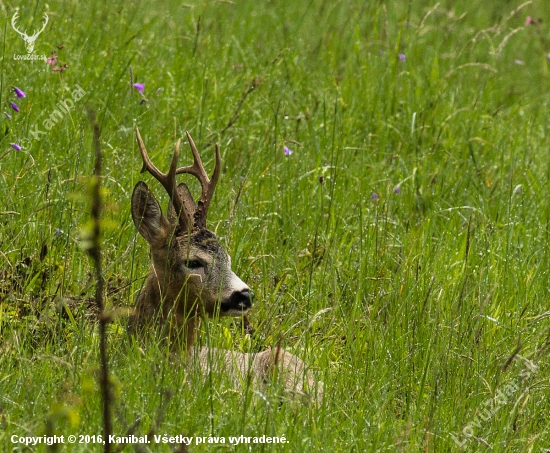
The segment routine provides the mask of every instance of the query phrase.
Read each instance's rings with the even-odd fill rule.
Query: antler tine
[[[202,190],[200,199],[198,203],[198,208],[203,221],[205,221],[210,203],[218,180],[221,166],[221,158],[218,144],[216,144],[216,161],[214,171],[210,180],[208,177],[198,151],[192,138],[188,131],[185,132],[190,145],[194,159],[193,166],[181,167],[176,170],[176,174],[190,174],[196,177],[200,182]]]
[[[16,26],[16,21],[19,17],[19,14],[17,10],[13,15],[11,23],[14,30],[19,34],[23,36],[26,36],[26,29],[25,32],[21,32]]]
[[[33,37],[37,37],[38,35],[42,33],[43,29],[44,30],[48,23],[49,19],[48,15],[45,12],[44,16],[44,20],[45,18],[43,25],[41,29],[33,34]]]
[[[179,174],[185,174],[183,173],[191,174],[197,177],[201,183],[202,191],[202,196],[206,196],[206,192],[210,183],[210,180],[207,175],[203,165],[199,154],[195,144],[193,140],[188,131],[186,131],[186,135],[188,139],[194,158],[194,162],[192,166],[182,167],[177,169],[176,173]]]
[[[183,203],[177,190],[175,177],[177,173],[176,169],[180,151],[181,138],[178,141],[173,156],[168,173],[164,174],[153,164],[149,157],[137,126],[136,127],[136,135],[141,154],[143,161],[143,165],[140,173],[147,171],[156,179],[160,182],[167,192],[171,200],[175,210],[179,218],[181,226],[185,229],[187,224],[186,224],[185,220],[192,220],[190,219],[184,219],[186,212],[183,208]]]

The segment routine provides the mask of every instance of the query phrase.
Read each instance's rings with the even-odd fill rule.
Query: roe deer
[[[185,132],[195,161],[192,166],[176,168],[181,140],[178,140],[168,174],[161,173],[150,160],[139,132],[136,126],[137,141],[143,161],[142,173],[147,171],[162,184],[170,198],[167,217],[163,215],[160,205],[145,183],[141,181],[136,184],[132,197],[132,218],[139,232],[150,245],[152,264],[146,284],[137,298],[136,309],[130,319],[129,328],[134,332],[144,328],[149,323],[162,323],[172,345],[176,344],[187,349],[188,354],[196,359],[202,369],[227,373],[235,382],[246,382],[250,372],[254,386],[262,388],[275,374],[281,381],[284,389],[292,397],[306,395],[317,390],[314,378],[307,370],[302,360],[278,347],[254,354],[246,354],[209,348],[194,348],[194,344],[198,327],[203,316],[245,316],[251,307],[254,295],[251,290],[231,269],[231,259],[218,242],[214,234],[206,228],[207,213],[220,172],[221,160],[218,144],[215,151],[216,161],[212,178],[208,178],[197,149],[189,133]],[[198,179],[202,188],[200,197],[196,203],[184,182],[176,186],[176,174],[192,174]],[[322,391],[319,383],[318,398]]]

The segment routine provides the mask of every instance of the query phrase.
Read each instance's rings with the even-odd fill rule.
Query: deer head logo
[[[33,52],[36,39],[42,32],[45,28],[47,24],[49,19],[46,13],[44,15],[44,22],[42,28],[31,35],[27,35],[26,30],[22,32],[17,28],[16,24],[17,18],[18,20],[19,14],[17,10],[13,15],[11,23],[14,30],[22,36],[25,42],[25,46],[28,54],[30,54]]]

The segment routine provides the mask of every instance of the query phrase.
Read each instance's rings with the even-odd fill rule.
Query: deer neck
[[[149,273],[146,283],[138,297],[136,305],[136,316],[140,325],[155,325],[160,320],[167,333],[173,347],[185,349],[190,352],[195,342],[201,318],[197,304],[192,302],[193,297],[189,292],[187,285],[176,285],[174,281],[169,281],[169,274],[153,264]]]

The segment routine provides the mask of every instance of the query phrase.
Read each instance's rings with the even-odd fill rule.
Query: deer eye
[[[203,263],[201,261],[197,260],[185,260],[184,263],[185,267],[189,269],[198,269],[204,267]]]

